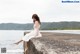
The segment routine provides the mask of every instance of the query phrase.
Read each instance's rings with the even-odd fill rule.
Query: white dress
[[[24,36],[22,38],[23,41],[27,41],[28,42],[31,38],[35,38],[42,37],[42,35],[39,30],[40,26],[40,24],[37,28],[36,26],[35,23],[33,27],[34,29],[32,31],[28,33]]]

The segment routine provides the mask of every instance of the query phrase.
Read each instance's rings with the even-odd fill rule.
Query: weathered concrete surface
[[[24,53],[27,54],[80,54],[80,35],[76,34],[70,34],[56,33],[46,32],[42,32],[43,37],[38,38],[34,38],[30,40],[27,44],[28,44],[28,50]],[[25,47],[25,46],[24,45],[24,47]]]

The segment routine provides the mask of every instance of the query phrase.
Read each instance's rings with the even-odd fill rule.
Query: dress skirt
[[[22,38],[23,41],[27,41],[28,42],[31,38],[35,38],[42,37],[42,35],[39,31],[35,30],[33,30],[29,33],[28,33],[24,36]]]

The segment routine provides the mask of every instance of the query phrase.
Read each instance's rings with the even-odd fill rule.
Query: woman
[[[31,32],[26,34],[26,35],[21,38],[21,40],[13,44],[17,44],[17,45],[23,41],[26,41],[27,42],[32,38],[42,37],[42,35],[39,31],[41,23],[39,18],[37,14],[33,14],[32,17],[34,24],[33,28],[34,28]],[[26,48],[25,52],[27,50]]]

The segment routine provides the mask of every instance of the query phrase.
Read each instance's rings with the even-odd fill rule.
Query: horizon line
[[[33,22],[22,23],[18,23],[12,22],[4,22],[0,23],[1,24],[6,24],[10,23],[17,24],[28,24]],[[52,21],[55,22],[80,22],[80,21]],[[40,22],[43,23],[49,23],[47,22]]]

